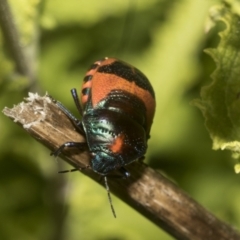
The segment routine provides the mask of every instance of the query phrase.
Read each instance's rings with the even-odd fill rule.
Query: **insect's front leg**
[[[63,144],[62,144],[59,148],[52,152],[51,153],[50,155],[53,156],[57,157],[58,156],[61,154],[64,149],[64,148],[68,147],[73,148],[77,148],[81,150],[83,150],[87,149],[88,146],[86,142],[67,142]]]

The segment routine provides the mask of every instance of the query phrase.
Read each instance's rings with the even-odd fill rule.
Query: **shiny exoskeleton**
[[[150,132],[155,110],[155,100],[154,91],[147,77],[138,69],[122,61],[112,58],[105,58],[94,63],[85,75],[81,93],[81,103],[78,97],[76,89],[71,90],[74,101],[82,117],[81,121],[77,119],[64,107],[59,103],[59,107],[69,116],[81,132],[85,134],[86,139],[85,143],[68,142],[64,144],[52,154],[58,155],[64,147],[76,147],[81,149],[87,145],[91,154],[91,161],[90,163],[92,170],[101,175],[105,176],[114,170],[119,170],[126,176],[130,175],[123,167],[143,157],[147,149],[147,141],[150,136]]]
[[[113,170],[119,169],[132,162],[144,156],[147,149],[147,142],[154,114],[155,106],[155,100],[153,88],[146,76],[137,69],[130,65],[117,59],[110,58],[106,58],[94,63],[91,67],[84,78],[84,82],[82,87],[81,104],[79,102],[76,89],[71,90],[75,102],[82,116],[81,121],[73,119],[78,127],[85,132],[87,143],[89,150],[92,155],[91,166],[94,171],[102,175],[106,175]],[[72,146],[81,147],[81,143],[68,143],[62,146]],[[72,115],[67,111],[64,112],[72,119]]]

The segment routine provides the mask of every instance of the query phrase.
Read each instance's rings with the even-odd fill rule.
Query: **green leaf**
[[[221,6],[216,6],[211,9],[211,19],[215,22],[222,21],[226,27],[223,31],[219,33],[220,41],[216,49],[209,49],[205,50],[215,61],[217,68],[211,76],[213,80],[209,85],[202,88],[201,93],[201,99],[193,101],[195,105],[200,108],[205,118],[205,123],[208,130],[213,141],[213,149],[227,149],[233,151],[238,156],[240,152],[240,18],[238,14],[229,7],[223,5]]]

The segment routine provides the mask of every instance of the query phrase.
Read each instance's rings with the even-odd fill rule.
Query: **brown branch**
[[[15,26],[11,12],[7,0],[0,0],[0,25],[7,44],[8,45],[11,52],[15,61],[17,70],[23,75],[27,75],[28,71],[28,68],[25,59],[24,55],[20,46],[19,35]]]
[[[207,211],[178,187],[159,173],[143,164],[136,162],[126,167],[132,175],[127,180],[112,178],[108,178],[111,191],[113,193],[157,225],[165,230],[174,237],[181,240],[200,240],[204,239],[219,240],[240,240],[240,234],[230,226],[224,223]],[[74,141],[81,142],[85,141],[82,135],[76,132],[72,123],[60,110],[52,100],[48,96],[40,97],[36,94],[31,94],[26,103],[21,103],[12,109],[6,108],[2,112],[19,124],[36,139],[48,147],[49,149],[54,150],[66,141]],[[87,151],[84,152],[65,150],[63,158],[75,167],[81,167],[89,165],[90,156]],[[99,176],[89,169],[83,172],[94,180],[99,182]]]
[[[35,47],[31,46],[25,47],[25,51],[22,47],[18,30],[16,27],[13,16],[11,12],[11,10],[7,0],[0,0],[0,24],[5,42],[6,47],[7,47],[15,63],[17,72],[27,77],[28,77],[29,81],[33,84],[36,77],[35,74],[35,70],[34,63],[36,62],[35,51]],[[29,52],[27,55],[27,51]]]

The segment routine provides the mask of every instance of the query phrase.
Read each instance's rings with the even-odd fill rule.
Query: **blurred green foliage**
[[[78,116],[70,94],[70,88],[80,89],[82,79],[89,65],[100,58],[107,56],[119,58],[137,67],[148,76],[156,92],[157,108],[146,160],[149,165],[163,172],[171,178],[183,189],[210,211],[223,220],[238,227],[240,226],[240,209],[239,176],[234,174],[232,158],[228,152],[211,150],[212,143],[204,124],[204,120],[199,110],[188,103],[194,99],[200,97],[200,87],[212,81],[210,75],[216,67],[212,58],[202,51],[208,47],[216,48],[219,42],[218,32],[227,27],[221,22],[209,31],[207,23],[209,8],[223,1],[217,0],[172,0],[117,0],[87,1],[71,0],[67,1],[55,0],[31,0],[19,1],[11,0],[11,8],[20,33],[22,46],[32,45],[36,47],[39,54],[36,64],[38,64],[36,91],[40,94],[48,93],[63,103]],[[115,221],[112,217],[105,190],[81,174],[75,173],[63,175],[57,174],[58,170],[69,169],[68,165],[49,156],[49,151],[42,146],[2,114],[0,118],[0,187],[1,191],[0,204],[0,239],[59,239],[90,239],[173,239],[113,196],[114,205],[118,217]],[[7,50],[7,44],[0,32],[0,94],[0,108],[11,107],[27,96],[27,80],[14,72],[14,64]],[[233,10],[238,8],[237,1],[227,0]]]
[[[206,125],[213,141],[213,149],[228,149],[234,152],[234,156],[239,155],[240,143],[240,131],[239,126],[240,120],[239,116],[240,114],[239,93],[240,83],[239,79],[240,69],[240,32],[239,28],[240,16],[240,8],[236,14],[223,6],[219,6],[211,9],[211,18],[213,19],[213,23],[217,21],[222,21],[226,26],[225,30],[219,33],[220,41],[217,48],[206,49],[206,52],[213,58],[216,63],[217,68],[212,75],[212,83],[202,88],[201,95],[201,100],[196,100],[195,103],[202,111],[206,120]]]

